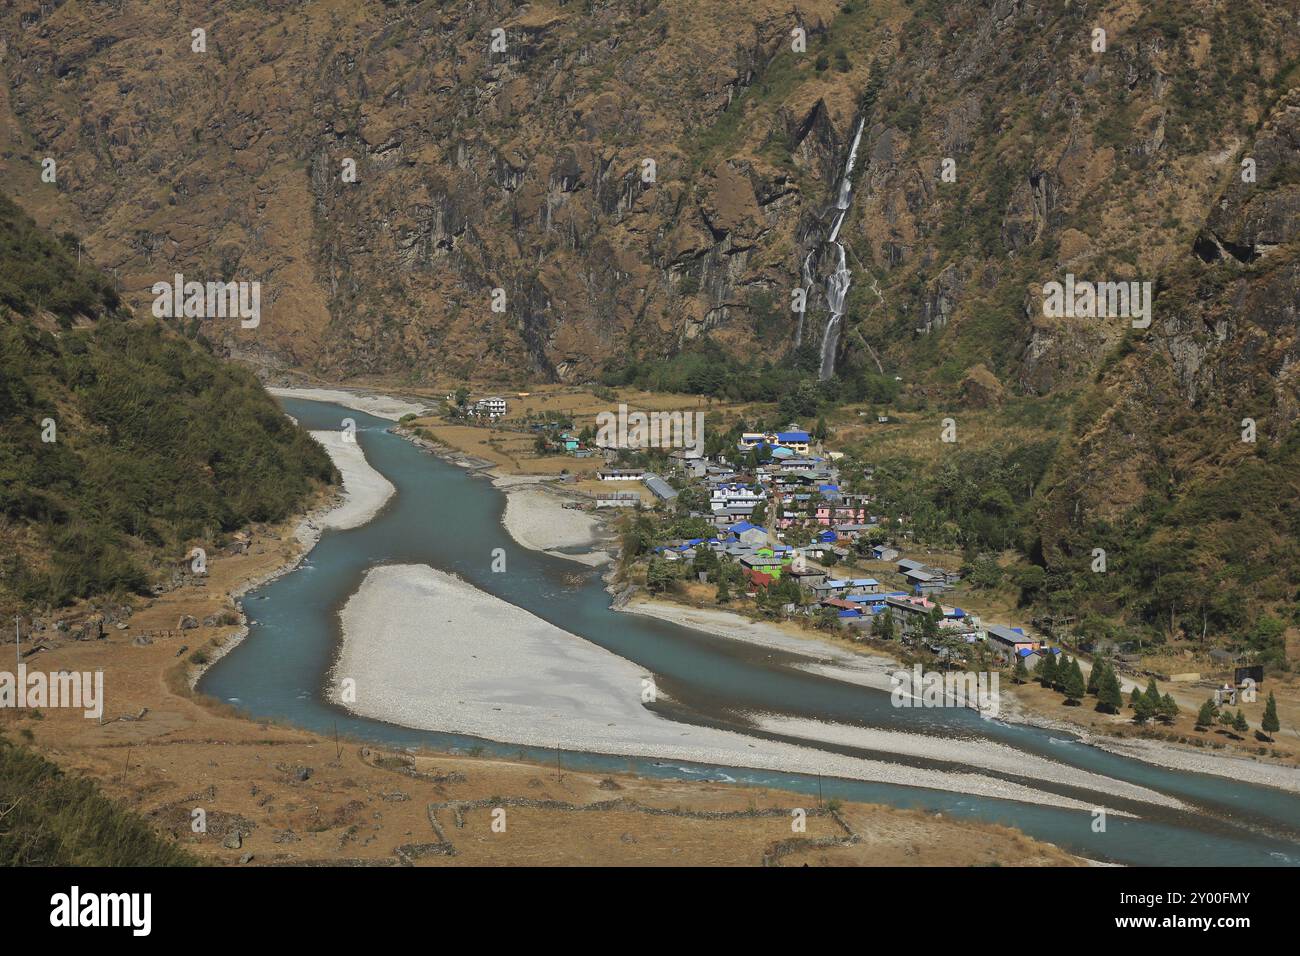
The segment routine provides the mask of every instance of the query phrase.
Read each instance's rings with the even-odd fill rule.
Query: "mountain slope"
[[[279,520],[298,510],[313,488],[336,477],[325,451],[285,417],[248,371],[217,360],[202,343],[154,320],[136,320],[120,307],[108,279],[75,261],[75,238],[60,242],[45,235],[7,199],[0,197],[0,516],[0,601],[53,605],[103,593],[140,591],[160,569],[183,559],[192,545],[214,546],[220,536],[249,522]]]

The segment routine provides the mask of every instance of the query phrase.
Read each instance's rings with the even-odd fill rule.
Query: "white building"
[[[493,419],[501,418],[506,414],[507,404],[504,398],[497,396],[492,396],[475,401],[474,408],[475,414]]]

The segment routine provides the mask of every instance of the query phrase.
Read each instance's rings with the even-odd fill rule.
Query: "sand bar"
[[[346,432],[331,430],[310,431],[311,436],[323,446],[342,475],[343,483],[343,500],[329,511],[314,518],[313,522],[321,529],[343,530],[358,527],[370,521],[396,492],[391,482],[369,464],[359,443],[345,440]]]
[[[427,407],[424,403],[390,396],[364,393],[340,389],[285,387],[267,387],[266,391],[273,396],[332,403],[367,413],[376,417],[397,421],[406,414],[425,415]]]
[[[373,568],[341,612],[344,639],[331,684],[337,689],[345,677],[356,681],[356,702],[336,701],[363,716],[427,730],[461,733],[506,743],[801,773],[816,773],[1092,811],[1095,804],[1037,790],[1027,777],[1023,783],[971,773],[913,767],[831,753],[727,731],[678,723],[659,716],[641,703],[645,679],[652,676],[640,667],[447,574],[424,565],[392,565]],[[952,741],[950,759],[962,762],[962,741]]]

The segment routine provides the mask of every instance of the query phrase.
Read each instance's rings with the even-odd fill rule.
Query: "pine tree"
[[[1098,709],[1111,714],[1118,713],[1123,705],[1122,690],[1118,678],[1110,664],[1103,662],[1102,667],[1104,672],[1099,679],[1098,695]]]
[[[1152,717],[1155,711],[1147,697],[1134,688],[1130,701],[1134,711],[1134,719],[1136,723],[1143,724]]]
[[[717,603],[722,604],[728,603],[731,599],[731,596],[727,581],[728,575],[720,571],[717,576],[718,578],[716,598]]]
[[[1024,684],[1029,678],[1029,674],[1024,657],[1016,653],[1012,676],[1013,683],[1018,684]]]
[[[1276,733],[1280,730],[1280,725],[1277,710],[1276,700],[1273,692],[1270,692],[1264,711],[1261,722],[1261,729],[1264,734],[1269,735]]]
[[[1178,718],[1180,712],[1177,703],[1171,694],[1167,693],[1162,697],[1159,712],[1159,718],[1166,723],[1171,723]]]
[[[896,637],[893,615],[890,611],[886,610],[874,615],[872,623],[872,630],[873,636],[882,641],[893,641]]]
[[[1044,648],[1037,670],[1037,676],[1041,686],[1048,689],[1055,685],[1057,668],[1056,655]]]
[[[1239,709],[1233,723],[1233,729],[1240,734],[1244,734],[1250,731],[1249,725],[1244,715],[1243,711]]]
[[[1150,678],[1144,695],[1149,709],[1150,714],[1154,716],[1159,710],[1162,698],[1160,694],[1154,677]]]
[[[1099,691],[1101,678],[1104,672],[1104,663],[1100,658],[1094,661],[1089,673],[1086,688],[1087,695],[1097,695]]]
[[[1196,728],[1203,731],[1215,722],[1216,708],[1212,699],[1207,699],[1201,706],[1196,719]]]
[[[1086,689],[1084,680],[1076,659],[1071,662],[1071,666],[1066,670],[1066,674],[1062,681],[1063,692],[1065,695],[1067,704],[1077,704],[1085,695]]]

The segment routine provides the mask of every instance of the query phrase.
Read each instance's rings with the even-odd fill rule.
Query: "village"
[[[905,515],[881,515],[872,490],[873,466],[830,446],[824,422],[810,430],[796,422],[750,430],[738,426],[705,442],[690,428],[690,413],[649,412],[628,428],[625,406],[620,406],[619,429],[580,427],[582,412],[532,414],[509,420],[510,400],[495,394],[471,401],[464,390],[447,396],[447,404],[462,419],[490,427],[527,429],[537,454],[570,460],[557,476],[596,513],[602,513],[621,533],[620,573],[653,596],[806,627],[944,669],[1004,670],[1013,684],[1035,682],[1060,694],[1071,707],[1093,695],[1099,713],[1130,716],[1135,724],[1172,724],[1181,711],[1172,686],[1198,731],[1216,725],[1231,739],[1244,742],[1251,729],[1239,706],[1261,690],[1263,670],[1219,651],[1219,675],[1154,673],[1141,667],[1139,655],[1086,647],[1071,639],[1068,620],[999,621],[969,606],[977,592],[962,588],[963,570],[927,555],[913,540]],[[1269,743],[1277,721],[1275,707],[1267,705],[1254,738]]]

